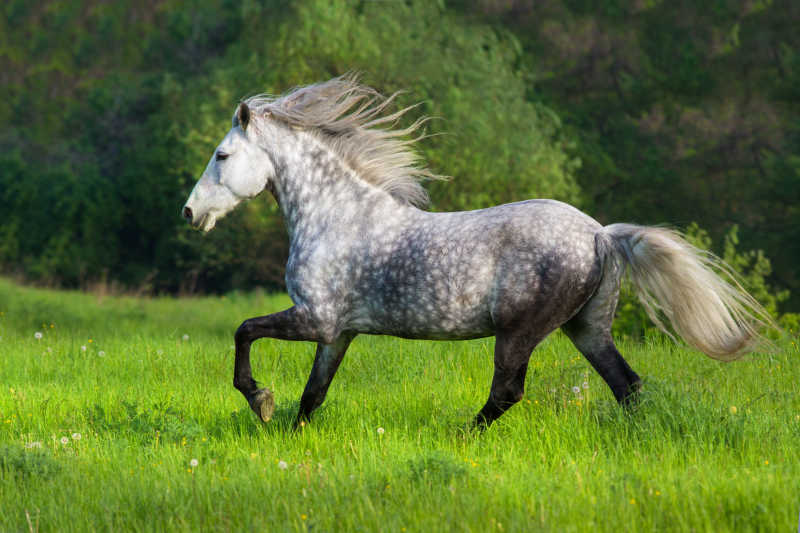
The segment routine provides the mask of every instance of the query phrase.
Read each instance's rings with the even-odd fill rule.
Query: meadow
[[[643,342],[620,342],[620,350],[645,381],[639,406],[629,412],[618,407],[604,382],[559,332],[542,343],[531,358],[524,399],[482,435],[464,429],[486,398],[491,379],[493,338],[466,342],[426,342],[364,336],[355,339],[331,387],[326,401],[303,432],[292,432],[291,426],[313,357],[313,344],[261,340],[253,348],[254,375],[275,392],[276,412],[271,423],[261,424],[232,385],[234,331],[243,319],[289,306],[286,295],[232,293],[220,298],[142,298],[25,288],[0,278],[0,531],[552,531],[795,531],[800,510],[800,394],[797,337],[785,338],[773,354],[754,354],[727,365],[658,337]]]

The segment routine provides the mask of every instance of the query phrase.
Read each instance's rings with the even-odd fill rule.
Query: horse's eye
[[[216,154],[216,159],[217,161],[221,161],[227,159],[229,156],[229,154],[219,151]]]

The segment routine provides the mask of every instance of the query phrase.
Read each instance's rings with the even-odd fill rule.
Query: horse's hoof
[[[264,422],[269,422],[271,419],[275,408],[274,397],[272,393],[269,389],[264,388],[257,391],[250,401],[250,405],[252,409],[260,418]]]

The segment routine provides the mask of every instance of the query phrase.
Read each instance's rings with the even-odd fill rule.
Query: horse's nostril
[[[191,222],[193,218],[193,214],[191,208],[187,207],[186,205],[183,209],[183,217],[189,222]]]

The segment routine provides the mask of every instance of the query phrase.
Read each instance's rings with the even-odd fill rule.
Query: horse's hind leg
[[[317,349],[315,358],[310,375],[301,399],[299,412],[295,424],[295,429],[309,419],[311,413],[323,403],[328,389],[350,343],[356,335],[351,333],[344,333],[331,344],[319,343]]]
[[[521,400],[524,392],[524,385],[527,368],[531,353],[540,339],[533,339],[528,335],[498,332],[496,338],[494,357],[494,373],[489,397],[486,403],[474,420],[474,425],[479,428],[486,428],[512,406]]]
[[[604,280],[596,293],[576,316],[563,325],[562,329],[580,352],[581,352],[610,387],[617,401],[621,404],[627,405],[635,398],[634,393],[640,388],[640,379],[623,358],[614,344],[611,334],[611,325],[618,296],[619,280],[614,278]]]

